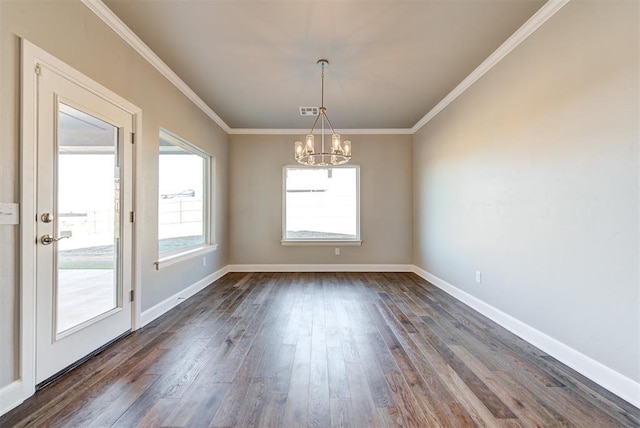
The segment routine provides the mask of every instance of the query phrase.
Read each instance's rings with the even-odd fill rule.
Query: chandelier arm
[[[321,149],[322,153],[325,153],[325,128],[326,110],[323,106],[321,112],[322,117],[321,122]]]
[[[329,120],[328,116],[325,111],[324,117],[325,117],[327,122],[331,129],[332,133],[332,134],[336,134],[336,133],[332,125],[330,120]]]
[[[322,114],[318,114],[309,133],[309,134],[313,134],[313,130],[314,131],[316,126],[319,119]]]

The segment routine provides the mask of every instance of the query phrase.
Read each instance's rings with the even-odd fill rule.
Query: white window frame
[[[282,232],[281,245],[286,246],[358,246],[362,245],[360,223],[360,165],[354,165],[333,166],[313,167],[307,167],[297,164],[283,166],[282,173]],[[356,239],[307,239],[294,239],[286,237],[286,211],[287,207],[286,194],[286,178],[288,169],[307,169],[345,168],[352,168],[356,170]]]
[[[160,128],[159,137],[159,144],[161,139],[168,141],[172,144],[200,157],[204,159],[204,173],[203,196],[204,200],[203,205],[205,212],[203,216],[204,242],[193,246],[178,249],[174,251],[160,254],[158,245],[158,259],[155,263],[157,270],[199,256],[215,251],[218,247],[214,240],[214,197],[215,183],[212,181],[215,176],[215,157],[201,149],[179,136],[163,128]],[[157,241],[159,242],[159,215],[157,225],[158,237]],[[159,211],[159,199],[158,201],[158,213]]]

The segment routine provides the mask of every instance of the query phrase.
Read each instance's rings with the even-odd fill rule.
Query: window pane
[[[120,284],[118,273],[119,268],[120,196],[120,184],[118,162],[118,127],[60,102],[58,116],[57,190],[57,235],[66,237],[57,243],[57,288],[56,292],[57,316],[56,328],[59,333],[77,326],[115,308]]]
[[[208,159],[184,146],[171,143],[161,133],[159,164],[159,225],[158,229],[160,254],[172,252],[178,250],[201,245],[206,243],[206,229],[205,225],[207,201],[207,188],[206,183]]]
[[[359,239],[358,233],[357,204],[358,191],[357,186],[357,168],[353,167],[329,168],[293,168],[285,168],[286,176],[286,211],[284,239],[323,240],[355,240]]]

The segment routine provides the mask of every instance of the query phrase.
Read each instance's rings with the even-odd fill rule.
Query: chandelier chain
[[[325,65],[323,62],[321,65],[321,108],[324,109],[324,75]]]

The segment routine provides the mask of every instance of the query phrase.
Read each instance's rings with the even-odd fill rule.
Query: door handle
[[[41,243],[44,245],[49,245],[54,242],[58,241],[62,239],[69,238],[69,236],[63,236],[56,238],[49,234],[44,234],[40,239]]]

